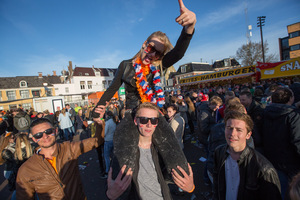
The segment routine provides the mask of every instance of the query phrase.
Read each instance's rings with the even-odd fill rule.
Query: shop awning
[[[300,57],[298,57],[282,63],[272,68],[264,69],[261,70],[261,79],[267,79],[278,78],[282,77],[295,76],[300,75]]]
[[[201,83],[217,81],[229,79],[239,78],[247,76],[251,76],[251,75],[255,74],[255,66],[249,66],[245,67],[241,67],[228,70],[220,71],[207,74],[198,75],[180,79],[180,86],[196,84]]]

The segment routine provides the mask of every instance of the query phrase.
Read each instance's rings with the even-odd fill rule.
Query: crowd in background
[[[161,111],[172,128],[181,147],[183,150],[185,139],[193,137],[197,141],[196,145],[204,150],[207,156],[203,179],[205,183],[213,188],[214,158],[214,151],[219,145],[226,144],[224,133],[225,128],[224,119],[225,112],[235,110],[250,116],[254,123],[252,137],[247,141],[248,145],[254,148],[268,159],[276,169],[280,180],[282,197],[286,196],[290,184],[293,178],[299,182],[300,159],[300,82],[297,77],[292,80],[284,79],[276,81],[266,81],[258,83],[235,85],[216,86],[186,91],[180,90],[165,92],[165,104]],[[33,154],[36,145],[32,140],[30,134],[30,123],[37,118],[47,118],[58,131],[58,137],[61,141],[72,140],[76,136],[86,135],[88,138],[95,134],[95,125],[91,116],[94,105],[90,101],[89,105],[82,105],[75,104],[74,108],[67,104],[62,109],[58,107],[56,113],[50,113],[47,109],[43,112],[37,112],[32,109],[24,110],[20,105],[18,109],[0,112],[0,164],[4,164],[4,176],[9,182],[10,190],[15,191],[15,180],[18,168]],[[113,151],[113,134],[117,125],[124,116],[125,110],[124,101],[113,98],[106,106],[104,144],[97,149],[102,177],[106,179]],[[291,183],[296,185],[295,181]]]

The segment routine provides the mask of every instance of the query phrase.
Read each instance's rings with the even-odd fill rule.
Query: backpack
[[[23,116],[19,118],[18,121],[18,126],[21,130],[22,129],[29,127],[29,123],[27,119]]]

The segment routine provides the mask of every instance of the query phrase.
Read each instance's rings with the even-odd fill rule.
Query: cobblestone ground
[[[211,195],[210,191],[210,187],[205,185],[202,179],[204,166],[205,163],[199,160],[201,157],[205,157],[205,154],[202,148],[198,147],[198,146],[193,136],[189,134],[187,134],[184,144],[185,144],[184,152],[186,156],[188,161],[191,165],[193,170],[194,176],[194,181],[196,186],[195,190],[192,194],[186,193],[180,196],[174,194],[177,189],[175,185],[169,184],[174,200],[195,199],[203,200],[210,199]],[[105,187],[106,179],[101,179],[100,175],[99,164],[96,151],[93,150],[79,157],[78,163],[80,168],[81,176],[83,183],[86,196],[90,200],[98,200],[105,195]],[[0,200],[9,200],[12,192],[8,190],[7,183],[3,176],[3,166],[0,166],[1,175],[0,176]],[[79,138],[74,138],[75,141]]]

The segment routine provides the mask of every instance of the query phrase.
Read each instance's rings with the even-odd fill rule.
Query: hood
[[[21,117],[25,117],[27,113],[23,112],[18,112],[15,117],[20,118]]]
[[[264,113],[266,117],[272,119],[276,119],[282,116],[290,113],[294,111],[295,111],[295,107],[289,105],[283,104],[271,103],[273,104],[268,105],[265,109]]]

